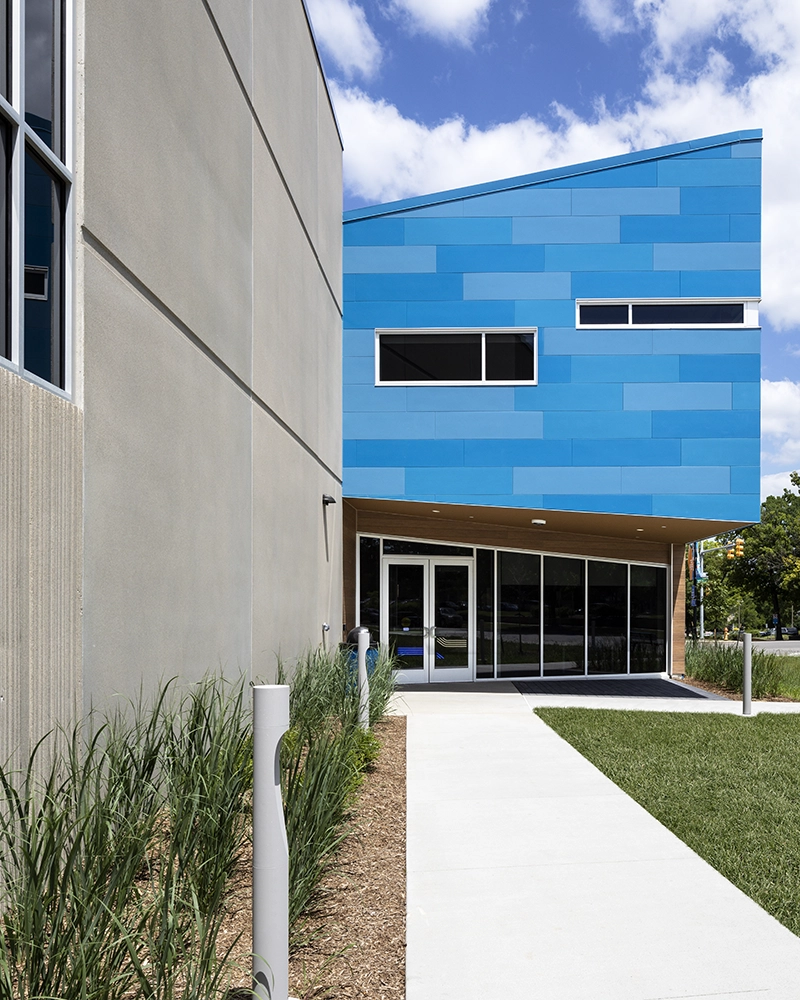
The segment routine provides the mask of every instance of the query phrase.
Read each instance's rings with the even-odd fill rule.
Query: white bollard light
[[[745,632],[743,639],[743,716],[752,716],[752,706],[751,702],[752,686],[752,634]]]
[[[359,725],[362,730],[367,730],[369,726],[369,684],[366,658],[370,643],[370,632],[365,626],[358,633],[357,661],[358,665],[359,707]]]
[[[282,737],[289,727],[289,687],[284,685],[258,685],[253,687],[253,949],[253,992],[257,1000],[288,1000],[288,850],[280,780],[280,747]]]

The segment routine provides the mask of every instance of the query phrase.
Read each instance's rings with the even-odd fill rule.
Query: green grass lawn
[[[800,935],[800,715],[761,715],[746,719],[738,716],[579,709],[539,708],[535,713],[688,845],[794,933]]]

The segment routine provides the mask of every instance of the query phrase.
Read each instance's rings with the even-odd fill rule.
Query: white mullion
[[[544,575],[545,571],[544,560],[544,554],[539,553],[540,571],[539,597],[540,609],[539,657],[540,661],[539,668],[539,674],[540,678],[544,677],[544,604],[545,582]]]
[[[482,354],[481,382],[486,383],[486,332],[481,330]]]

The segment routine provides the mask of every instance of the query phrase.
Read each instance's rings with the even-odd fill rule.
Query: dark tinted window
[[[607,562],[588,561],[588,673],[625,673],[627,669],[627,565]]]
[[[628,325],[628,304],[604,304],[602,305],[583,305],[579,307],[581,324],[590,325],[609,325],[613,324]]]
[[[544,608],[544,673],[552,675],[584,674],[584,613],[585,597],[583,560],[554,557],[545,557],[543,598]]]
[[[674,303],[670,304],[634,304],[632,308],[634,325],[655,325],[678,324],[682,325],[703,324],[742,324],[744,320],[744,307],[742,303]]]
[[[476,644],[477,648],[476,669],[476,677],[481,678],[492,677],[494,672],[494,551],[478,549],[476,553],[476,593],[477,627]]]
[[[537,554],[498,552],[498,645],[497,649],[498,677],[531,677],[540,675],[540,573],[541,557]]]
[[[25,118],[45,143],[61,156],[62,76],[62,0],[26,0],[25,9]]]
[[[470,547],[466,547],[451,545],[426,543],[408,540],[383,539],[383,553],[395,555],[401,554],[410,555],[445,555],[472,557],[474,550]]]
[[[630,618],[631,672],[660,672],[666,669],[667,620],[666,615],[667,576],[664,568],[631,565]]]
[[[31,273],[46,274],[46,295],[24,299],[24,369],[63,389],[64,382],[63,361],[63,184],[55,179],[35,156],[27,151],[25,159],[25,267],[31,269]]]
[[[370,628],[372,641],[377,641],[379,637],[380,619],[380,538],[361,537],[359,546],[360,624]]]
[[[530,334],[486,334],[486,381],[530,381],[534,379],[534,336]]]
[[[482,377],[482,338],[480,334],[385,334],[380,337],[380,382],[444,381],[480,381]]]

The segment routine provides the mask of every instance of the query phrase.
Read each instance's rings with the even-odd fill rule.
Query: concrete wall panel
[[[279,656],[290,667],[297,656],[326,639],[332,648],[340,641],[342,617],[342,493],[336,480],[262,410],[253,409],[254,484],[253,571],[253,677],[272,681]],[[338,503],[324,507],[322,501],[323,492],[332,495]],[[330,624],[330,632],[323,634],[322,622]]]
[[[249,379],[251,352],[251,206],[252,198],[251,115],[208,14],[199,0],[175,0],[168,4],[122,4],[101,0],[91,5],[86,17],[84,225],[131,271],[241,377]],[[229,10],[224,24],[235,22]],[[246,17],[244,3],[238,17]]]
[[[194,678],[220,666],[231,676],[250,669],[251,403],[249,396],[167,319],[91,252],[86,259],[86,343],[85,662],[87,693],[97,700],[118,691],[133,693],[144,675],[148,683],[177,674]]]
[[[319,206],[319,190],[315,171],[309,167],[318,163],[318,83],[319,67],[303,5],[299,2],[278,3],[273,0],[256,0],[253,12],[253,35],[254,71],[253,88],[255,109],[288,187],[314,243],[318,242],[317,226]]]
[[[254,208],[254,319],[253,386],[256,393],[313,449],[330,468],[339,468],[341,451],[341,325],[338,309],[267,151],[257,141],[255,152],[255,186],[261,195]]]

